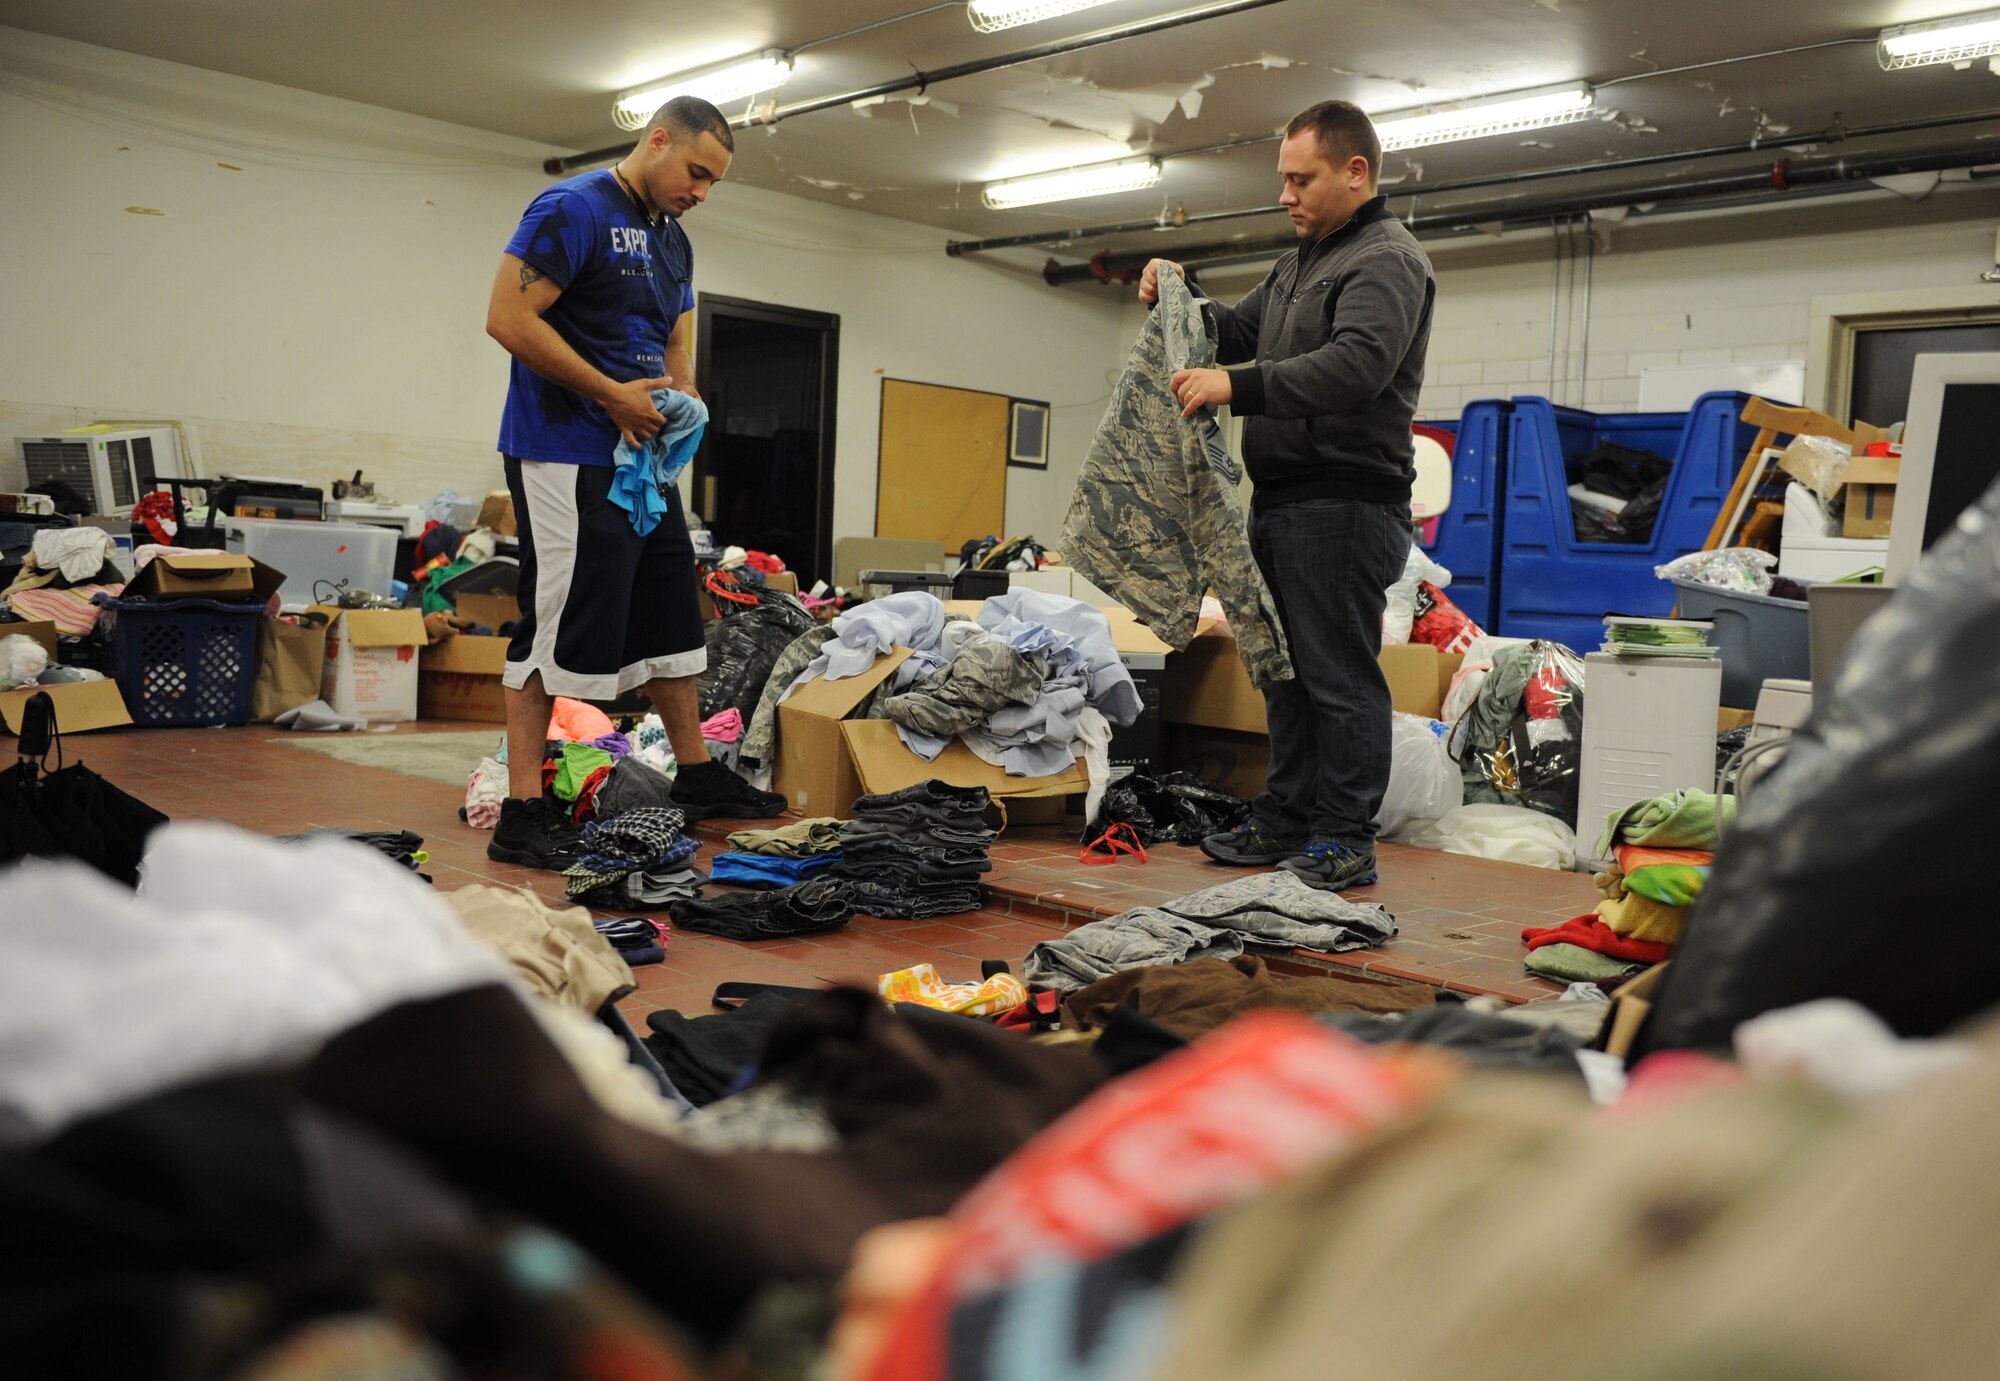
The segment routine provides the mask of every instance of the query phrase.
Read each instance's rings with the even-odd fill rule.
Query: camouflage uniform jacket
[[[1202,594],[1212,586],[1226,611],[1250,679],[1259,690],[1292,677],[1293,671],[1274,604],[1251,554],[1243,516],[1234,494],[1241,472],[1228,454],[1211,411],[1183,420],[1169,380],[1178,369],[1214,367],[1217,332],[1209,303],[1195,298],[1177,274],[1161,274],[1159,301],[1142,330],[1084,462],[1064,528],[1061,548],[1065,561],[1125,605],[1164,642],[1183,649],[1195,632]]]

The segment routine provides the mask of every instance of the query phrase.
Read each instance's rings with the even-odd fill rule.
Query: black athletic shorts
[[[523,613],[510,642],[502,684],[518,689],[537,671],[548,694],[606,701],[655,679],[694,676],[706,668],[704,627],[698,603],[693,551],[678,487],[667,487],[668,510],[645,538],[634,530],[629,513],[608,498],[613,468],[505,458],[505,475],[514,504],[521,557],[519,600]]]

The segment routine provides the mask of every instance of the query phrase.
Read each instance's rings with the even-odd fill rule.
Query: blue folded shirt
[[[710,877],[712,881],[733,883],[755,887],[787,887],[836,864],[843,855],[838,851],[796,859],[748,852],[717,853],[711,861]]]

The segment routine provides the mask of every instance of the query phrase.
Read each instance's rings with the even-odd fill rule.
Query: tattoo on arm
[[[547,275],[524,263],[520,269],[519,275],[521,292],[525,293],[532,284],[543,279]]]

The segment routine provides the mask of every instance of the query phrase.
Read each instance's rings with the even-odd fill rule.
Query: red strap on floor
[[[1113,824],[1097,839],[1086,844],[1079,854],[1079,861],[1085,864],[1101,866],[1115,863],[1119,854],[1136,855],[1143,864],[1148,861],[1147,851],[1136,831],[1129,823],[1118,822]],[[1102,856],[1094,853],[1100,849],[1104,850]]]

